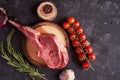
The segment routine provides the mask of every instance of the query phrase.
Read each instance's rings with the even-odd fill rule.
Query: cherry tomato
[[[71,16],[69,17],[68,17],[67,21],[71,24],[75,22],[75,18]]]
[[[86,38],[86,37],[84,33],[80,33],[78,36],[79,40],[85,40]]]
[[[75,38],[72,42],[73,47],[75,47],[79,45],[79,41],[76,39]]]
[[[83,33],[83,29],[81,27],[77,27],[75,31],[77,34]]]
[[[64,30],[65,29],[69,29],[68,28],[70,24],[68,22],[64,22],[63,25]]]
[[[96,55],[93,53],[88,53],[87,56],[88,60],[93,61],[96,59]]]
[[[83,40],[79,43],[83,46],[81,47],[89,46],[90,44],[91,43],[86,40]]]
[[[75,49],[76,53],[78,54],[83,52],[81,47],[79,46],[78,45]]]
[[[74,29],[72,27],[68,27],[67,31],[69,32],[67,33],[74,33]]]
[[[85,69],[91,68],[90,67],[90,66],[88,62],[86,61],[85,60],[82,64],[82,68]]]
[[[92,53],[92,47],[90,46],[85,46],[84,49],[85,53]]]
[[[76,27],[80,26],[80,23],[77,21],[76,21],[72,24]]]
[[[78,56],[78,60],[82,62],[83,61],[85,60],[85,57],[83,53],[80,53]]]
[[[74,40],[76,37],[77,36],[73,33],[72,33],[69,35],[70,39],[70,40]]]

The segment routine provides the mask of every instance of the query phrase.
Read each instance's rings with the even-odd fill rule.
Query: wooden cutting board
[[[70,47],[69,46],[69,42],[68,37],[66,33],[61,27],[54,23],[50,22],[42,22],[37,24],[36,24],[33,28],[38,31],[42,34],[47,34],[45,33],[49,34],[53,34],[57,36],[59,40],[63,43],[66,48]],[[36,45],[35,45],[27,38],[26,37],[25,42],[24,50],[27,57],[30,62],[37,66],[46,66],[46,64],[43,59],[37,56],[37,50],[38,52]]]

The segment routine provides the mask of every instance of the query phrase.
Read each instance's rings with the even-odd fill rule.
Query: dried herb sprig
[[[21,71],[19,72],[24,72],[28,73],[29,76],[34,80],[36,79],[34,78],[40,78],[44,80],[48,80],[44,77],[46,75],[39,73],[38,69],[37,69],[32,66],[24,59],[22,54],[19,52],[15,50],[14,49],[12,46],[11,42],[11,38],[13,34],[15,31],[16,30],[10,30],[12,31],[8,34],[7,38],[7,42],[6,43],[8,44],[3,44],[3,42],[0,42],[0,52],[3,54],[1,56],[5,59],[6,59],[8,64],[16,68],[16,70]]]

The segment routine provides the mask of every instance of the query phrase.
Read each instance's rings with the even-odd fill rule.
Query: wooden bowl
[[[37,24],[33,27],[33,28],[38,31],[42,34],[47,34],[45,33],[49,34],[53,34],[57,36],[67,49],[69,46],[69,42],[68,37],[66,33],[61,27],[54,23],[50,22],[42,22]],[[25,40],[25,44],[24,49],[26,56],[31,63],[37,66],[46,66],[46,64],[43,59],[37,56],[37,48],[27,37]]]

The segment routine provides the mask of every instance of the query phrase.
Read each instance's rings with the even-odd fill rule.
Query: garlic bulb
[[[66,69],[68,70],[64,70],[59,76],[60,80],[74,80],[75,79],[75,75],[73,70],[71,69]]]

